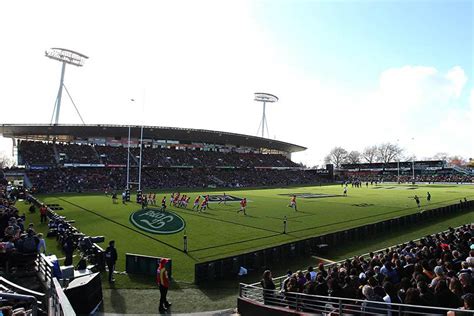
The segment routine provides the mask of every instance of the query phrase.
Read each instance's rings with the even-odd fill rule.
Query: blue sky
[[[473,47],[473,1],[467,1],[297,1],[277,1],[259,1],[255,5],[257,19],[261,22],[261,26],[272,39],[281,46],[282,51],[290,64],[301,69],[310,74],[332,81],[339,82],[344,79],[349,87],[363,88],[373,85],[378,74],[387,68],[408,65],[431,65],[443,70],[459,65],[470,74],[472,69]]]
[[[60,64],[44,57],[44,50],[53,47],[65,47],[90,56],[83,68],[67,67],[65,83],[87,124],[140,124],[208,129],[255,135],[261,119],[261,106],[253,101],[253,92],[262,91],[277,95],[281,100],[267,109],[269,137],[306,146],[309,150],[294,155],[294,160],[311,166],[322,164],[325,155],[335,146],[361,151],[369,145],[398,141],[407,154],[427,158],[441,152],[468,157],[474,156],[474,116],[473,49],[473,1],[392,1],[214,0],[138,1],[122,0],[82,1],[80,5],[59,0],[0,1],[0,29],[9,31],[1,34],[4,49],[0,50],[0,106],[3,110],[1,123],[49,123],[58,87]],[[59,123],[81,123],[71,103],[64,97]],[[0,149],[10,153],[11,141],[0,138]]]

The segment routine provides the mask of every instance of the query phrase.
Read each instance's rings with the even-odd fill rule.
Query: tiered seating
[[[195,150],[180,150],[164,148],[153,148],[148,147],[143,148],[142,165],[158,167],[184,166],[207,167],[218,167],[229,166],[241,168],[262,167],[297,167],[298,165],[282,155],[251,153],[222,152]],[[94,146],[73,144],[49,143],[33,142],[21,141],[19,148],[19,152],[24,164],[55,164],[55,154],[53,146],[56,147],[60,164],[71,163],[93,164],[102,163],[108,165],[123,165],[127,163],[127,149],[123,147],[103,146],[98,145]],[[132,157],[138,157],[139,155],[139,148],[131,148],[130,152]],[[133,164],[135,159],[131,158]]]
[[[448,174],[440,174],[438,175],[415,175],[415,182],[422,182],[433,183],[440,182],[463,183],[474,183],[474,175]],[[404,175],[399,177],[396,175],[353,175],[348,177],[342,177],[341,180],[351,182],[355,181],[368,182],[376,181],[381,182],[397,182],[399,178],[401,183],[411,183],[413,180],[412,176]]]
[[[76,163],[95,164],[100,163],[99,159],[93,147],[88,145],[68,144],[55,144],[60,158],[60,163]]]
[[[19,164],[30,165],[52,165],[56,163],[54,151],[53,147],[51,143],[35,142],[21,141],[18,146],[19,154]]]
[[[430,312],[430,308],[474,309],[474,224],[469,224],[458,228],[426,237],[415,242],[413,241],[381,251],[373,252],[366,256],[357,256],[326,268],[322,263],[316,272],[310,267],[307,272],[298,271],[281,280],[281,291],[275,291],[275,284],[268,272],[264,274],[261,284],[266,290],[262,300],[265,304],[299,309],[305,311],[320,312],[329,306],[334,307],[337,302],[343,302],[341,308],[349,314],[368,313],[385,314],[390,310],[390,306],[382,303],[392,304],[393,313],[399,310],[420,314],[435,313],[440,311]],[[406,304],[429,307],[420,311],[413,307],[402,307],[394,304]],[[330,297],[346,298],[347,301],[335,300]],[[325,298],[312,296],[313,295],[325,296]],[[300,304],[296,303],[298,296]]]

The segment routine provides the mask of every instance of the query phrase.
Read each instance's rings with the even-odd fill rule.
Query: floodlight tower
[[[261,134],[262,139],[264,136],[265,129],[266,127],[268,138],[269,136],[268,127],[268,123],[267,123],[265,111],[266,109],[266,103],[273,103],[278,101],[279,100],[277,96],[267,93],[258,92],[254,93],[254,101],[261,102],[263,102],[263,113],[261,122],[258,129],[257,134],[261,127],[262,136]]]
[[[64,83],[64,79],[66,64],[70,64],[75,66],[82,67],[85,61],[88,57],[84,55],[74,51],[62,48],[52,48],[45,51],[45,56],[52,59],[62,62],[62,68],[59,88],[58,93],[53,111],[54,121],[55,125],[58,124],[62,94]],[[82,118],[79,113],[76,106],[74,104],[78,113],[82,121]],[[66,91],[69,95],[69,93],[66,87]]]

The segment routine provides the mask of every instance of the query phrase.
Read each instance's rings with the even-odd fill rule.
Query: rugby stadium
[[[353,316],[474,315],[474,94],[472,58],[472,1],[219,1],[215,0],[62,2],[28,1],[2,1],[0,25],[4,47],[0,52],[0,316],[152,315],[221,316]]]
[[[422,222],[433,225],[437,220],[454,217],[453,223],[462,224],[472,216],[474,193],[471,176],[440,161],[424,161],[400,164],[379,164],[343,165],[335,171],[331,164],[324,169],[306,169],[290,160],[291,154],[306,147],[258,137],[213,131],[144,126],[82,125],[24,125],[2,124],[2,135],[12,139],[18,167],[2,172],[10,193],[18,189],[26,203],[17,202],[17,207],[47,239],[49,256],[40,255],[45,266],[54,258],[61,269],[50,275],[59,278],[65,262],[73,266],[85,261],[90,272],[107,271],[104,253],[107,243],[113,239],[119,252],[113,285],[102,276],[102,288],[154,289],[156,270],[160,258],[167,258],[169,271],[174,285],[193,284],[199,287],[214,282],[234,282],[253,279],[265,269],[282,267],[309,257],[315,263],[330,263],[339,258],[332,255],[340,245],[375,237],[386,232],[395,233],[403,226],[415,226]],[[40,222],[39,210],[43,203],[47,205],[49,225]],[[72,262],[68,262],[65,247],[68,239],[73,242]],[[240,212],[243,198],[249,203],[244,212]],[[416,195],[421,197],[420,206],[412,199]],[[79,303],[72,293],[72,306]],[[208,205],[203,211],[202,202],[207,199]],[[244,294],[239,304],[249,299]],[[100,306],[100,300],[92,300]]]

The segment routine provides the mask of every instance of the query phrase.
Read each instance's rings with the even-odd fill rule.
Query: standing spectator
[[[38,254],[39,253],[43,252],[42,253],[46,254],[46,244],[42,233],[39,233],[37,236],[37,237],[39,241],[37,247]]]
[[[47,208],[44,203],[41,206],[39,212],[40,210],[40,222],[42,223],[44,223],[42,222],[47,223]]]
[[[270,305],[274,296],[275,285],[272,279],[272,275],[270,270],[265,270],[262,277],[261,284],[262,287],[264,292],[263,291],[264,304],[266,305]]]
[[[454,293],[449,290],[446,280],[442,280],[437,283],[437,284],[435,288],[434,294],[439,305],[443,307],[454,308],[460,307],[462,306],[462,302],[461,301]]]
[[[65,254],[66,259],[65,257],[64,265],[67,266],[72,265],[73,261],[74,245],[74,243],[72,239],[72,236],[68,236],[63,246],[63,247]]]
[[[376,313],[374,314],[380,313],[384,310],[385,306],[385,305],[380,304],[376,303],[373,302],[384,302],[384,300],[374,292],[373,288],[369,285],[364,285],[362,289],[362,293],[365,298],[364,302],[362,304],[362,311],[363,311],[370,314],[371,313]]]
[[[435,288],[439,281],[444,280],[445,280],[444,271],[442,267],[440,266],[436,266],[434,269],[435,276],[432,280],[430,284],[431,289],[432,288]]]
[[[462,286],[463,293],[466,294],[470,293],[474,294],[474,287],[472,284],[472,275],[464,272],[460,274],[459,275],[459,280]]]
[[[166,312],[167,310],[171,305],[172,304],[167,301],[167,294],[169,287],[169,280],[168,273],[166,267],[167,259],[163,258],[160,261],[160,262],[159,266],[157,270],[157,282],[159,286],[160,293],[159,312],[162,313]]]
[[[413,288],[409,288],[406,293],[405,297],[404,304],[413,305],[422,305],[422,302],[420,298],[420,294],[418,290],[418,289]],[[409,307],[405,307],[406,311],[405,311],[404,315],[416,315],[415,313],[411,314],[410,312],[415,312],[416,310],[417,309],[413,310]]]
[[[307,270],[310,273],[311,277],[311,281],[313,282],[317,281],[316,280],[317,273],[314,270],[312,266],[309,266]]]
[[[392,303],[401,304],[401,301],[397,294],[397,292],[395,288],[391,282],[388,281],[383,283],[383,288],[386,294],[383,298],[383,300],[387,303]],[[387,305],[388,311],[387,309],[387,314],[388,316],[392,316],[392,309],[391,305]]]
[[[115,246],[115,241],[111,240],[108,247],[106,248],[105,253],[105,259],[108,269],[109,272],[108,277],[108,281],[111,282],[115,282],[115,279],[113,279],[113,275],[115,267],[115,263],[116,263],[118,257],[117,252]]]
[[[420,293],[421,305],[428,306],[437,306],[437,302],[435,297],[433,293],[426,282],[422,280],[417,283],[417,289],[418,289]]]

